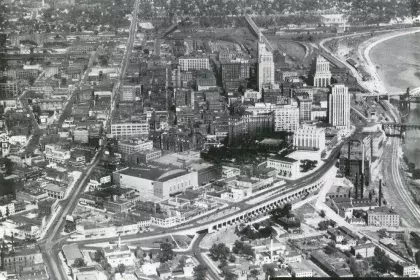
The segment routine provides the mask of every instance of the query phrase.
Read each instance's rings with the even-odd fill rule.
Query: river
[[[374,64],[380,67],[378,72],[381,79],[389,92],[404,91],[409,87],[411,88],[420,87],[420,32],[415,34],[407,35],[387,40],[379,44],[373,48],[370,54],[371,59]],[[406,140],[404,152],[410,161],[415,163],[417,167],[420,167],[420,131],[409,131],[406,135]],[[411,112],[406,122],[413,123],[420,123],[420,104],[411,104]]]

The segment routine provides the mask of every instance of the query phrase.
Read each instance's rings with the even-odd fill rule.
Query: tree
[[[210,253],[213,259],[217,261],[217,260],[221,259],[225,259],[226,260],[230,254],[230,250],[225,244],[221,243],[217,244],[213,244],[211,248],[210,249]]]
[[[420,251],[417,251],[415,254],[415,260],[417,265],[420,266]]]
[[[8,205],[6,208],[6,216],[9,217],[10,211]]]
[[[254,269],[250,271],[250,276],[253,278],[257,278],[257,276],[261,273],[256,269]]]
[[[28,79],[28,82],[31,87],[34,83],[36,79],[34,77],[30,76]]]
[[[160,247],[161,250],[159,254],[160,261],[163,263],[169,261],[167,260],[172,260],[174,255],[173,248],[172,244],[168,242],[165,242],[161,244]]]
[[[236,260],[236,258],[232,253],[229,258],[229,262],[230,262],[234,263]]]
[[[219,263],[218,267],[223,270],[226,266],[228,266],[227,260],[225,259],[221,259],[220,261],[220,265]]]
[[[121,275],[125,272],[126,268],[124,264],[122,263],[118,264],[118,265],[116,269],[116,272],[119,272]]]
[[[103,251],[99,249],[95,251],[94,255],[94,259],[96,262],[100,262],[105,259],[104,256]]]
[[[374,256],[372,260],[373,268],[380,273],[386,273],[390,267],[391,263],[389,259],[386,255],[385,251],[381,249],[378,247],[376,247],[374,251]]]
[[[380,237],[381,239],[386,237],[387,235],[387,230],[383,228],[383,229],[378,230],[379,239]]]
[[[2,1],[0,1],[0,30],[3,30],[5,28],[8,21],[8,10],[7,5],[6,7]]]
[[[320,215],[320,217],[325,218],[326,214],[324,210],[321,210]]]
[[[205,265],[199,264],[198,266],[194,267],[194,280],[205,280],[207,275],[207,269],[208,269]]]
[[[226,280],[234,280],[238,279],[238,276],[232,272],[228,270],[225,269],[223,272],[223,274]]]
[[[410,3],[411,9],[411,13],[412,17],[417,17],[419,12],[420,6],[419,0],[413,0],[409,1],[412,3]]]
[[[329,221],[322,221],[318,223],[318,226],[319,230],[327,230],[330,224]]]
[[[86,265],[86,264],[83,258],[77,258],[74,260],[73,267],[78,268],[87,266]]]

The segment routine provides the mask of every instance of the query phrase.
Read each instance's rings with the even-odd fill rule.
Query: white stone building
[[[325,130],[322,128],[318,128],[315,126],[307,125],[303,125],[303,126],[299,128],[295,131],[293,140],[294,146],[298,148],[298,149],[302,149],[315,148],[321,150],[321,151],[325,149]]]

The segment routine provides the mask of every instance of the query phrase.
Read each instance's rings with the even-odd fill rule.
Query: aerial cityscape
[[[332,278],[345,277],[420,277],[420,104],[420,0],[29,0],[0,0],[0,280],[168,280],[264,280],[288,277]]]

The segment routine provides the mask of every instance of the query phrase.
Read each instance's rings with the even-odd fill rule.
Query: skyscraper
[[[331,79],[332,75],[330,71],[330,63],[323,57],[319,55],[314,61],[312,68],[312,72],[313,86],[316,87],[328,87],[331,83]]]
[[[259,41],[258,46],[258,82],[259,86],[258,89],[261,93],[263,87],[274,84],[274,67],[273,52],[269,51],[265,43]]]
[[[348,93],[348,89],[345,85],[341,84],[335,84],[330,87],[329,99],[328,106],[328,115],[329,123],[333,126],[340,129],[344,128],[348,128],[350,125],[350,96]]]

